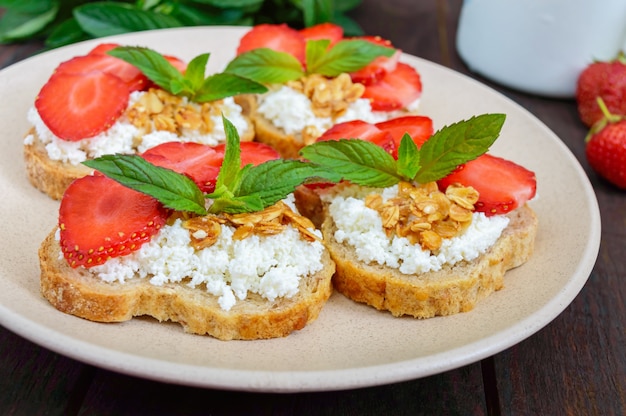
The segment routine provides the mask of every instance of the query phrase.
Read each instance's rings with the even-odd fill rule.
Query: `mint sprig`
[[[397,160],[373,143],[357,139],[343,139],[336,141],[326,141],[314,143],[301,149],[300,154],[307,160],[327,169],[332,170],[342,175],[343,179],[359,185],[378,187],[388,187],[400,181],[413,181],[424,183],[439,180],[452,172],[455,168],[484,154],[498,137],[505,119],[505,114],[484,114],[445,127],[438,131],[419,148],[408,135],[403,136],[399,147]]]
[[[303,161],[278,159],[268,161],[256,166],[249,164],[241,168],[241,158],[240,139],[236,129],[230,121],[223,117],[226,140],[225,155],[216,182],[215,191],[205,195],[194,182],[186,176],[165,168],[156,166],[137,155],[107,155],[82,163],[97,170],[125,186],[156,198],[168,208],[203,215],[209,213],[238,213],[259,211],[274,204],[294,191],[296,187],[308,181],[316,181],[320,180],[337,182],[341,179],[340,175],[323,167]],[[209,209],[205,209],[205,203],[207,198],[212,200]]]
[[[106,52],[110,55],[126,61],[139,69],[152,81],[160,87],[174,95],[186,97],[195,102],[199,103],[213,101],[241,94],[252,93],[263,93],[268,90],[264,85],[233,73],[218,73],[205,77],[206,67],[210,54],[201,54],[190,61],[184,74],[177,69],[162,55],[155,51],[148,48],[140,47],[121,46]]]
[[[305,67],[291,54],[266,48],[253,49],[235,57],[227,66],[224,72],[247,78],[263,84],[282,84],[315,73],[334,78],[342,73],[358,71],[380,56],[389,57],[395,53],[395,49],[375,44],[364,40],[354,39],[350,40],[341,40],[329,48],[330,40],[310,40],[306,42]]]

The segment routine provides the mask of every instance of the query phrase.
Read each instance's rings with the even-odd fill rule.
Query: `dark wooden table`
[[[590,169],[584,157],[585,128],[578,119],[574,101],[542,98],[508,90],[470,73],[457,54],[454,41],[461,0],[418,1],[412,0],[366,0],[353,14],[368,34],[377,34],[389,39],[405,52],[439,63],[476,78],[516,101],[539,118],[560,137],[576,156],[590,177],[598,199],[602,218],[602,241],[596,265],[586,285],[570,306],[545,328],[519,344],[480,362],[430,377],[389,385],[347,391],[291,394],[268,394],[222,391],[171,385],[118,374],[90,366],[44,349],[0,327],[0,413],[4,415],[106,415],[294,414],[415,415],[419,414],[456,415],[626,415],[626,283],[626,194],[601,180]],[[42,47],[39,42],[0,47],[0,66],[4,67],[32,55]]]

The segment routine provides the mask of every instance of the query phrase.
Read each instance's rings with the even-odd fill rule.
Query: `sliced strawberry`
[[[465,186],[471,186],[479,192],[479,199],[475,206],[476,211],[483,212],[488,216],[499,214],[505,214],[515,209],[534,197],[536,192],[536,178],[533,172],[511,161],[486,154],[461,166],[449,175],[438,182],[440,189],[445,190],[451,183],[459,183]]]
[[[302,29],[298,32],[307,40],[317,40],[326,39],[330,40],[330,45],[332,45],[341,40],[342,40],[344,31],[342,27],[332,23],[326,22]]]
[[[88,52],[88,55],[104,55],[109,51],[116,48],[116,47],[120,46],[119,44],[115,43],[101,43]]]
[[[264,162],[280,158],[280,154],[272,147],[266,144],[258,142],[240,142],[241,156],[241,167],[245,166],[249,164],[258,165]],[[214,148],[218,151],[225,152],[225,144],[219,144]]]
[[[146,151],[141,156],[150,162],[158,166],[164,167],[186,175],[196,183],[203,192],[210,193],[215,189],[215,184],[223,158],[223,150],[218,150],[211,146],[190,142],[168,142],[156,146]]]
[[[181,59],[177,57],[170,55],[164,55],[165,59],[183,74],[185,73],[187,67],[187,63]]]
[[[361,83],[365,85],[369,85],[379,81],[388,73],[393,72],[396,68],[401,55],[401,50],[397,49],[395,53],[390,57],[380,56],[374,59],[370,64],[358,71],[351,73],[350,74],[352,81]],[[390,41],[377,36],[364,36],[355,38],[353,39],[362,39],[382,46],[393,47]]]
[[[72,182],[65,192],[59,209],[60,244],[64,256],[71,267],[83,266],[90,267],[102,264],[108,259],[129,254],[151,239],[165,223],[168,213],[156,199],[126,187],[105,176],[98,175],[83,177]]]
[[[369,141],[378,145],[391,154],[398,153],[392,137],[387,133],[382,131],[376,126],[370,123],[360,120],[353,120],[346,122],[338,123],[323,133],[316,141],[323,141],[345,139],[352,139],[357,138],[363,140]]]
[[[122,60],[106,54],[106,53],[92,53],[88,55],[75,57],[62,63],[56,68],[55,72],[60,73],[81,74],[96,71],[101,71],[118,77],[127,84],[130,91],[143,90],[146,86],[148,82],[148,78],[136,67]]]
[[[209,193],[214,191],[217,177],[224,157],[225,145],[211,146],[190,142],[167,142],[147,150],[141,156],[155,165],[171,169],[179,173],[186,175],[196,183],[204,193]],[[249,164],[257,165],[266,161],[280,158],[278,152],[268,145],[256,142],[241,142],[241,154],[242,166]]]
[[[269,48],[278,51],[286,52],[294,56],[301,62],[305,62],[305,39],[303,35],[296,30],[289,27],[285,24],[261,24],[254,27],[241,38],[237,51],[238,55],[251,50],[259,48]]]
[[[55,73],[42,88],[35,102],[35,106],[45,124],[59,138],[70,141],[74,141],[92,137],[108,129],[124,111],[128,103],[129,93],[127,85],[118,77],[98,71],[81,74],[61,73]]]
[[[390,133],[395,143],[395,147],[399,148],[401,140],[405,133],[408,133],[419,148],[428,139],[431,137],[434,131],[432,121],[429,117],[423,116],[411,115],[409,116],[404,116],[377,123],[374,125],[381,130]]]
[[[422,88],[421,80],[420,76],[414,68],[404,63],[398,63],[395,70],[387,74],[377,82],[366,86],[362,98],[370,99],[373,111],[392,111],[404,108],[416,100],[421,96]]]

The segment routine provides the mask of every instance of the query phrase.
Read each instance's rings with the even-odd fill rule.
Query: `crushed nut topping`
[[[318,117],[330,117],[334,119],[344,114],[350,104],[354,102],[362,96],[365,89],[364,85],[357,83],[353,83],[350,77],[346,72],[334,78],[327,78],[318,74],[312,74],[297,80],[288,82],[287,86],[297,91],[302,93],[311,100],[313,113]],[[315,127],[306,129],[302,133],[305,144],[309,144],[322,134]]]
[[[211,133],[214,128],[214,123],[210,117],[220,115],[220,101],[207,102],[200,104],[188,102],[185,98],[173,95],[161,89],[151,88],[146,92],[125,112],[131,124],[147,133],[154,131],[167,131],[181,135],[184,130],[196,130],[203,134]]]
[[[221,232],[221,225],[225,224],[235,228],[233,240],[241,240],[253,235],[269,236],[281,233],[287,225],[291,225],[298,230],[303,239],[310,241],[320,240],[311,230],[315,227],[309,219],[296,213],[284,202],[279,202],[261,211],[248,213],[211,215],[200,216],[184,219],[183,225],[190,233],[192,246],[198,250],[211,246],[217,241]]]
[[[467,228],[471,223],[474,206],[478,199],[478,193],[473,187],[466,187],[456,184],[449,186],[444,193],[439,190],[435,182],[420,185],[416,185],[406,182],[399,182],[398,187],[398,195],[384,202],[382,196],[377,193],[369,194],[365,199],[366,206],[377,211],[381,217],[384,229],[388,236],[394,233],[400,237],[406,237],[413,244],[419,244],[424,250],[437,251],[441,246],[443,239],[451,238],[459,234]]]

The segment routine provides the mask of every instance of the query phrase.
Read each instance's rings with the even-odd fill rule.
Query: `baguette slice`
[[[91,174],[94,170],[82,164],[75,165],[57,160],[50,159],[43,143],[39,138],[34,127],[28,131],[27,135],[33,135],[32,143],[23,145],[23,152],[28,180],[34,187],[56,200],[60,200],[63,194],[71,182],[76,179]],[[244,134],[240,138],[241,141],[253,141],[255,134],[252,121],[247,117],[248,128]]]
[[[84,269],[71,269],[62,256],[53,230],[43,241],[39,250],[41,274],[40,281],[42,294],[54,307],[63,312],[97,322],[119,322],[129,320],[135,316],[149,315],[160,321],[170,320],[181,324],[186,333],[207,334],[222,340],[242,339],[249,340],[288,336],[292,331],[301,329],[316,319],[332,291],[331,278],[336,269],[327,251],[323,253],[322,262],[324,267],[320,272],[301,279],[299,293],[290,299],[280,298],[272,302],[256,294],[249,294],[245,301],[240,300],[228,311],[221,310],[216,297],[199,287],[194,289],[184,284],[173,283],[160,286],[153,285],[146,279],[133,279],[124,283],[106,283],[93,276]]]
[[[353,248],[345,244],[338,243],[333,237],[336,227],[330,215],[326,215],[322,227],[325,242],[337,269],[333,282],[335,289],[354,301],[365,303],[379,310],[386,310],[395,316],[409,315],[418,318],[427,318],[439,315],[449,315],[473,309],[477,302],[504,286],[504,272],[521,265],[529,259],[532,254],[538,225],[536,215],[529,206],[525,205],[508,214],[511,221],[495,244],[485,253],[472,261],[464,261],[453,266],[448,266],[439,271],[413,275],[402,274],[396,269],[374,263],[366,264],[359,261]]]

